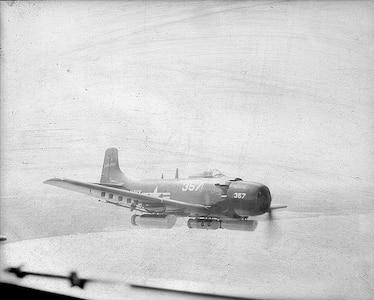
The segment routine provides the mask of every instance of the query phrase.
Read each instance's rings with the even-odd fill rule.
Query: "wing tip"
[[[45,184],[52,184],[52,183],[64,181],[64,178],[53,178],[46,180],[42,183]]]

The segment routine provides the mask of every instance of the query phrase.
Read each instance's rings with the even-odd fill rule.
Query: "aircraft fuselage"
[[[197,178],[175,179],[132,180],[129,179],[121,188],[138,193],[148,193],[159,197],[163,197],[187,203],[209,206],[212,208],[205,214],[210,216],[245,217],[259,215],[267,212],[271,203],[271,197],[269,189],[264,185],[259,183],[237,180],[226,177],[219,178]],[[173,207],[165,206],[165,212],[179,212]],[[185,211],[182,214],[193,216],[197,215],[201,216],[201,212],[196,213]],[[160,209],[160,207],[154,207],[155,211]],[[152,212],[152,206],[147,208]]]

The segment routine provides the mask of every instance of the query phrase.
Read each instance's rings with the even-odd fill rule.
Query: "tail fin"
[[[105,155],[103,165],[100,182],[101,184],[105,184],[122,185],[126,182],[126,178],[122,171],[120,170],[118,158],[118,150],[115,148],[108,148],[105,153]]]

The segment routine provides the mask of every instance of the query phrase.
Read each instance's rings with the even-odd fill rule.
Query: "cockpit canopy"
[[[218,169],[209,169],[211,170],[207,170],[199,174],[194,174],[196,175],[189,176],[189,178],[217,178],[224,177],[225,175],[221,173]]]

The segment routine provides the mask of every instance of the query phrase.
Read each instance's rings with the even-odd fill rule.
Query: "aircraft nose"
[[[265,187],[261,187],[263,188],[260,188],[257,194],[257,200],[258,208],[261,213],[265,213],[269,211],[270,206],[271,202],[271,198],[269,190]]]

